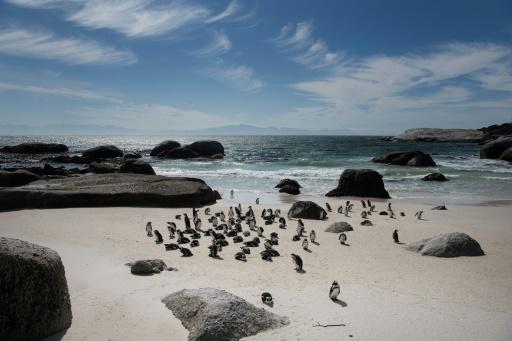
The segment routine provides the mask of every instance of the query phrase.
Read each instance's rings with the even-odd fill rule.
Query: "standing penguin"
[[[298,219],[297,231],[297,235],[300,236],[302,236],[304,231],[304,224],[301,219]]]
[[[393,239],[395,243],[399,243],[399,240],[398,231],[399,230],[395,229],[392,235]]]
[[[191,225],[190,220],[187,214],[185,212],[184,217],[185,226],[187,230],[191,228]]]
[[[329,203],[327,203],[325,204],[328,211],[331,212],[332,212],[332,209]]]
[[[304,238],[302,243],[302,247],[304,250],[308,250],[308,242],[307,238]]]
[[[361,200],[362,207],[365,208],[366,208],[366,204],[364,200]]]
[[[341,233],[339,236],[339,239],[340,243],[344,245],[347,239],[347,237],[345,233]]]
[[[159,244],[163,242],[163,240],[162,236],[158,230],[154,230],[155,238],[155,243]]]
[[[331,300],[336,301],[337,301],[337,297],[339,296],[340,292],[340,287],[336,280],[334,281],[331,286],[330,290],[329,291],[329,296]]]
[[[259,206],[260,201],[259,197],[258,199],[257,197],[255,202],[257,206],[258,204]]]
[[[153,236],[152,231],[152,224],[151,222],[147,222],[146,227],[146,232],[148,237],[152,237]]]
[[[316,239],[316,234],[314,230],[311,230],[310,235],[310,239],[312,243],[315,243]]]
[[[303,263],[301,257],[295,254],[291,254],[292,259],[294,262],[296,266],[295,270],[298,272],[304,271],[303,270]]]

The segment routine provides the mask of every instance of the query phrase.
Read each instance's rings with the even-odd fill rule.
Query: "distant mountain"
[[[0,124],[0,135],[121,135],[136,134],[140,132],[138,130],[109,125],[105,126],[93,125],[56,124],[40,126],[4,124],[4,125]]]
[[[354,135],[354,132],[349,130],[311,130],[291,128],[267,127],[260,127],[243,124],[237,125],[230,125],[190,131],[186,133],[194,134],[217,135]]]

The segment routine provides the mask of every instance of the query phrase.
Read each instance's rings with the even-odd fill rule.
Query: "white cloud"
[[[313,38],[314,26],[312,21],[303,21],[294,25],[288,24],[281,29],[279,36],[271,41],[284,50],[291,54],[294,61],[314,69],[322,68],[335,65],[341,61],[343,57],[342,53],[330,51],[325,41]]]
[[[252,92],[260,90],[264,85],[262,81],[254,77],[254,71],[252,68],[242,65],[236,65],[230,66],[218,65],[218,66],[211,68],[205,72],[206,75],[226,83],[231,86],[245,92]]]
[[[240,7],[237,1],[238,0],[233,0],[233,1],[229,3],[225,10],[218,14],[210,18],[205,21],[206,23],[210,23],[217,22],[232,16],[237,13],[240,9]]]
[[[92,41],[73,38],[59,38],[50,33],[17,29],[5,29],[0,31],[0,53],[35,58],[40,58],[60,61],[69,64],[112,64],[125,65],[135,63],[137,59],[135,55],[131,52],[126,50],[121,50]]]
[[[224,32],[214,31],[213,38],[210,44],[200,49],[195,51],[194,54],[201,57],[209,57],[218,55],[223,54],[227,52],[232,48],[232,44],[228,36]]]

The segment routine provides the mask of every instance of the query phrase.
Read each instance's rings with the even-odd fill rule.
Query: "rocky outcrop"
[[[39,340],[70,327],[72,320],[71,304],[63,265],[61,259],[57,253],[51,249],[16,239],[0,237],[0,340]]]
[[[339,233],[344,232],[353,231],[353,228],[349,223],[345,222],[335,222],[325,229],[325,232],[335,233]]]
[[[187,159],[196,158],[200,157],[200,155],[186,146],[182,147],[180,147],[169,150],[162,151],[162,152],[158,154],[158,157],[162,158],[175,159]]]
[[[485,159],[499,159],[503,153],[512,147],[512,134],[507,136],[502,136],[494,140],[487,143],[481,147],[480,154],[480,158]]]
[[[405,142],[410,141],[433,142],[461,142],[476,143],[481,141],[485,138],[486,134],[482,131],[474,129],[448,129],[426,128],[407,129],[405,132],[393,138],[396,141],[403,141]]]
[[[326,196],[331,197],[349,196],[383,198],[390,198],[389,194],[385,189],[381,174],[373,170],[367,169],[346,169],[341,175],[337,187],[326,194]]]
[[[406,245],[405,248],[410,251],[416,252],[424,256],[447,257],[472,256],[482,256],[484,253],[478,242],[465,233],[454,232],[440,235],[413,243]]]
[[[220,142],[211,140],[205,140],[201,141],[197,141],[187,146],[190,149],[198,154],[202,157],[211,157],[215,155],[224,155],[224,147]]]
[[[300,194],[300,188],[295,186],[289,185],[284,185],[286,186],[282,186],[279,190],[280,193],[285,193],[293,195],[297,195]]]
[[[383,163],[393,165],[407,166],[422,167],[432,167],[437,165],[433,160],[429,154],[426,154],[420,151],[410,151],[408,152],[395,152],[372,158],[372,161],[378,163]]]
[[[199,289],[185,289],[165,297],[162,301],[182,323],[189,332],[188,341],[235,341],[258,333],[267,330],[281,327],[289,324],[288,319],[267,311],[262,308],[258,308],[241,298],[223,290],[208,288]]]
[[[326,219],[327,215],[326,211],[321,207],[315,203],[311,201],[296,201],[291,207],[288,213],[288,218],[298,218],[307,219],[322,220]]]
[[[113,145],[103,145],[105,146],[100,146],[88,149],[82,153],[82,156],[90,160],[109,159],[119,157],[123,157],[123,153],[120,149]]]
[[[130,160],[127,160],[121,165],[120,170],[121,172],[126,173],[143,174],[150,175],[154,175],[156,174],[154,170],[150,164],[142,160],[128,159]]]
[[[126,264],[130,267],[131,273],[135,275],[149,275],[156,274],[168,269],[166,264],[163,260],[159,259],[148,259],[146,260],[138,260],[134,262]]]
[[[511,147],[506,150],[500,155],[500,160],[509,161],[507,162],[512,162],[512,147]]]
[[[127,160],[132,159],[138,159],[142,158],[142,155],[140,153],[136,152],[127,152],[123,154],[123,159]]]
[[[98,174],[81,177],[73,177],[43,181],[37,181],[25,186],[0,189],[0,208],[5,209],[38,208],[91,207],[129,206],[156,207],[196,207],[216,203],[216,193],[200,179],[177,177],[168,177],[152,175],[114,173],[112,174]]]
[[[25,185],[31,182],[36,181],[41,179],[41,177],[31,172],[24,170],[17,170],[12,172],[4,171],[0,170],[0,187],[15,187]]]
[[[6,146],[0,149],[0,152],[8,153],[27,154],[38,154],[63,153],[68,151],[68,147],[64,144],[44,143],[23,143],[18,145],[12,146]]]
[[[274,187],[277,188],[281,188],[285,186],[291,186],[301,188],[303,187],[295,180],[286,178],[287,179],[283,179]]]
[[[427,181],[438,181],[442,182],[444,181],[448,181],[448,179],[441,173],[436,172],[438,173],[433,173],[429,174],[422,178],[422,180]]]
[[[173,149],[181,147],[181,145],[179,142],[172,140],[167,140],[162,142],[153,148],[150,153],[151,156],[156,156],[161,153],[165,151],[169,151]]]
[[[114,165],[113,163],[109,162],[90,162],[88,170],[89,172],[93,172],[99,174],[104,174],[113,173],[119,171],[119,168]]]

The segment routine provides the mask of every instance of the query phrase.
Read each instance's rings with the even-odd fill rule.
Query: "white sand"
[[[22,239],[49,247],[59,252],[64,262],[72,302],[73,320],[71,328],[59,336],[64,340],[186,340],[188,332],[160,301],[162,297],[184,288],[217,287],[238,295],[256,305],[290,318],[290,326],[261,333],[248,339],[259,340],[512,340],[512,207],[507,205],[487,206],[448,206],[449,211],[431,211],[428,205],[393,201],[395,212],[405,211],[407,217],[394,219],[382,216],[371,215],[374,227],[360,227],[360,205],[356,200],[355,211],[350,219],[333,212],[325,222],[306,221],[306,230],[315,229],[319,245],[310,244],[311,253],[302,250],[299,242],[291,242],[297,223],[290,220],[287,230],[264,226],[266,234],[276,230],[280,235],[280,256],[268,263],[260,259],[258,250],[253,249],[245,264],[232,258],[239,244],[230,244],[222,253],[223,261],[207,257],[208,238],[200,238],[200,247],[191,249],[195,256],[181,259],[179,251],[167,251],[145,235],[144,225],[149,219],[168,241],[165,221],[174,220],[175,214],[191,211],[182,209],[127,208],[86,208],[47,210],[25,210],[0,213],[0,235]],[[487,256],[446,259],[421,256],[404,250],[392,242],[391,232],[398,227],[401,240],[407,243],[441,233],[457,231],[467,233],[480,242]],[[179,270],[146,277],[133,276],[124,264],[134,259],[160,258]],[[336,234],[322,232],[333,221],[349,221],[356,231],[347,233],[349,246],[340,246]],[[340,282],[343,305],[332,302],[326,295],[333,280]],[[292,252],[302,256],[306,273],[296,273],[290,257]],[[264,291],[272,292],[275,304],[271,309],[261,303],[260,294]],[[421,208],[425,211],[423,221],[414,220],[413,213]],[[226,208],[227,203],[222,201],[211,208],[213,212]],[[314,327],[317,322],[324,324],[342,324],[346,326]],[[334,210],[345,200],[329,200]],[[385,209],[385,203],[377,203],[377,209]],[[290,205],[281,204],[284,214]],[[204,229],[207,221],[201,209]]]

